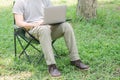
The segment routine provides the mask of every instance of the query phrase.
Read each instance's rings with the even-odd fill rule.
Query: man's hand
[[[32,23],[33,25],[33,27],[37,27],[43,24],[43,22],[45,21],[42,20]]]

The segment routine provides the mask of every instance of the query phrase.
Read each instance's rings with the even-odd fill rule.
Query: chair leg
[[[30,44],[33,48],[39,52],[41,51],[34,46],[35,45]]]
[[[32,40],[28,41],[27,42],[26,40],[27,44],[24,48],[23,45],[19,37],[14,34],[14,44],[15,52],[15,56],[17,56],[17,51],[16,44],[17,46],[16,42],[16,38],[17,39],[22,49],[23,49],[19,56],[20,59],[21,55],[23,55],[24,52],[29,62],[31,63],[30,57],[29,56],[25,50],[27,49],[30,44],[34,49],[35,49],[40,52],[40,50],[35,47],[35,46],[31,44]],[[55,58],[56,57],[60,58],[58,54],[57,55],[57,50],[55,48],[53,44],[55,41],[52,43],[52,46],[54,50],[55,54]],[[44,54],[42,54],[38,62],[39,64],[41,62],[44,57]]]
[[[20,54],[19,56],[21,56],[23,54],[30,44],[31,40],[23,49],[23,47],[22,45],[23,50]]]
[[[24,52],[25,52],[25,54],[27,57],[30,63],[31,63],[30,59],[28,55],[25,50],[27,49],[29,45],[30,45],[39,52],[41,51],[38,49],[33,45],[31,43],[32,39],[31,41],[25,41],[28,43],[24,48],[19,38],[17,37],[20,44],[23,50],[20,54],[19,57],[19,59]],[[43,53],[38,62],[39,64],[44,56]]]
[[[60,58],[57,52],[57,51],[54,46],[52,42],[52,46],[55,53],[55,57]]]
[[[29,62],[31,63],[29,56],[25,50],[27,49],[30,44],[32,40],[25,46],[25,49],[23,46],[19,38],[17,36],[18,42],[19,42],[22,49],[23,49],[19,56],[20,59],[21,55],[23,55],[24,52]]]
[[[17,56],[17,52],[16,45],[16,34],[14,32],[14,45],[15,57]]]
[[[44,58],[44,54],[43,53],[38,62],[38,65],[42,60]]]

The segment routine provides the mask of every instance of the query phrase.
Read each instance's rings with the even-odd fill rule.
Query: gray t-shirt
[[[38,21],[44,18],[44,8],[47,7],[51,6],[52,5],[50,1],[51,0],[16,0],[13,8],[13,13],[15,14],[19,14],[24,16],[25,23],[26,22],[33,22]]]

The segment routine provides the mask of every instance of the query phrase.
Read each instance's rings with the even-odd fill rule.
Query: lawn
[[[81,20],[81,18],[76,16],[76,8],[77,0],[51,0],[53,1],[55,5],[64,4],[68,5],[67,13],[67,17],[72,19],[71,23],[73,26],[77,42],[77,44],[81,60],[90,66],[90,70],[86,71],[79,70],[74,67],[70,65],[69,60],[70,60],[68,56],[69,54],[64,42],[63,38],[60,39],[55,42],[54,46],[55,46],[60,57],[61,58],[56,58],[58,68],[59,68],[62,74],[63,75],[59,78],[53,78],[49,75],[47,70],[47,66],[44,59],[40,62],[42,63],[37,64],[37,59],[36,59],[30,64],[24,56],[24,55],[20,58],[15,58],[14,54],[13,29],[13,27],[12,4],[13,0],[0,0],[0,52],[0,80],[120,80],[120,0],[98,0],[97,17],[97,18],[86,21],[85,19]],[[31,57],[33,59],[40,53],[36,53],[33,49],[32,51],[31,46],[28,50],[28,54],[29,52]],[[18,51],[22,50],[21,49],[19,45],[18,46]],[[40,46],[36,45],[37,46],[40,48]]]

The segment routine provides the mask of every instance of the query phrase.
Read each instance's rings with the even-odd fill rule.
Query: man
[[[17,26],[22,27],[23,27],[31,33],[34,37],[40,41],[41,45],[44,55],[46,62],[48,66],[48,70],[51,76],[56,77],[61,75],[60,71],[57,69],[56,64],[54,57],[54,56],[51,44],[52,40],[54,40],[63,36],[65,40],[67,46],[69,50],[70,54],[71,65],[72,65],[80,69],[88,69],[89,67],[81,62],[81,61],[79,57],[77,48],[75,39],[73,30],[70,24],[66,22],[56,25],[45,25],[41,24],[45,21],[43,21],[44,17],[44,8],[47,7],[52,6],[52,5],[50,0],[16,0],[16,1],[13,8],[13,13],[15,18],[16,24]]]

